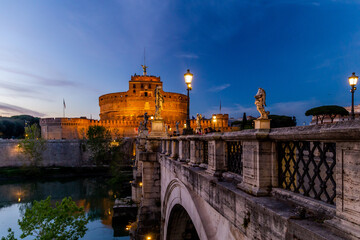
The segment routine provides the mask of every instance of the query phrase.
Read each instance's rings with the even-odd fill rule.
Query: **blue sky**
[[[343,0],[331,1],[270,0],[198,1],[162,0],[74,1],[70,0],[46,1],[17,1],[3,0],[0,4],[0,115],[29,114],[44,117],[62,117],[62,98],[67,102],[66,116],[73,117],[85,116],[99,118],[98,97],[103,94],[128,90],[130,75],[142,73],[143,53],[145,48],[149,75],[161,76],[165,91],[185,93],[184,74],[189,67],[194,76],[191,98],[191,115],[198,113],[208,116],[212,113],[218,113],[220,98],[222,105],[222,113],[229,113],[231,117],[241,117],[245,111],[248,115],[258,116],[253,98],[260,86],[266,90],[268,110],[273,114],[296,115],[299,125],[310,120],[303,115],[307,109],[318,106],[334,104],[348,107],[351,99],[347,78],[354,71],[360,73],[360,1]],[[355,94],[355,105],[360,103],[359,90]]]

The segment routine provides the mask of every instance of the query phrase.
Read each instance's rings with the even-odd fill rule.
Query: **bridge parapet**
[[[166,138],[161,139],[161,152],[173,160],[187,163],[190,167],[199,167],[218,179],[235,182],[237,188],[255,196],[284,195],[289,196],[305,206],[311,203],[328,211],[336,207],[336,217],[326,223],[360,239],[360,121],[348,121],[330,125],[310,126],[265,130],[249,130],[237,132],[215,133],[199,136],[185,136]]]

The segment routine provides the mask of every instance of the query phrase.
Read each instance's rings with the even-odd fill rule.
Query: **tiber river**
[[[114,198],[118,197],[108,185],[106,179],[100,178],[86,178],[82,179],[59,181],[40,181],[24,183],[14,182],[0,184],[0,238],[7,235],[7,230],[10,226],[15,232],[15,237],[19,238],[21,232],[17,222],[23,215],[27,207],[30,207],[32,200],[42,200],[51,194],[52,200],[60,201],[65,197],[70,197],[80,206],[84,207],[86,213],[90,220],[87,226],[88,230],[86,234],[82,239],[93,240],[98,239],[109,240],[114,239],[118,240],[129,239],[128,233],[125,229],[128,222],[134,221],[132,216],[122,217],[121,222],[116,224],[112,222]],[[33,237],[28,237],[27,239],[33,239]]]

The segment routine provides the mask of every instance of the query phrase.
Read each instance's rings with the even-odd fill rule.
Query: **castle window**
[[[149,84],[148,88],[151,89],[151,84]]]
[[[146,96],[148,96],[148,93],[146,92],[143,94]]]
[[[136,84],[133,84],[133,88],[136,88]]]
[[[136,90],[133,90],[133,93],[136,93]]]
[[[144,86],[145,85],[141,84],[141,88],[144,88]]]

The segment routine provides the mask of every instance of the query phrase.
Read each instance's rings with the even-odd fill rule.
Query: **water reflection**
[[[78,205],[83,207],[90,218],[89,229],[86,235],[83,239],[129,239],[128,237],[124,238],[117,238],[114,236],[126,236],[127,232],[122,231],[126,228],[127,223],[133,221],[130,215],[124,218],[124,224],[115,224],[114,228],[112,222],[114,198],[116,194],[112,190],[107,183],[106,179],[100,178],[87,178],[68,181],[40,181],[24,183],[13,182],[0,184],[0,238],[5,232],[9,226],[16,231],[16,236],[19,236],[19,228],[17,225],[17,219],[22,217],[28,207],[31,207],[32,200],[42,200],[51,195],[53,201],[59,201],[66,197],[71,197]],[[13,214],[14,207],[18,209],[18,214]],[[9,217],[13,218],[9,222]]]

